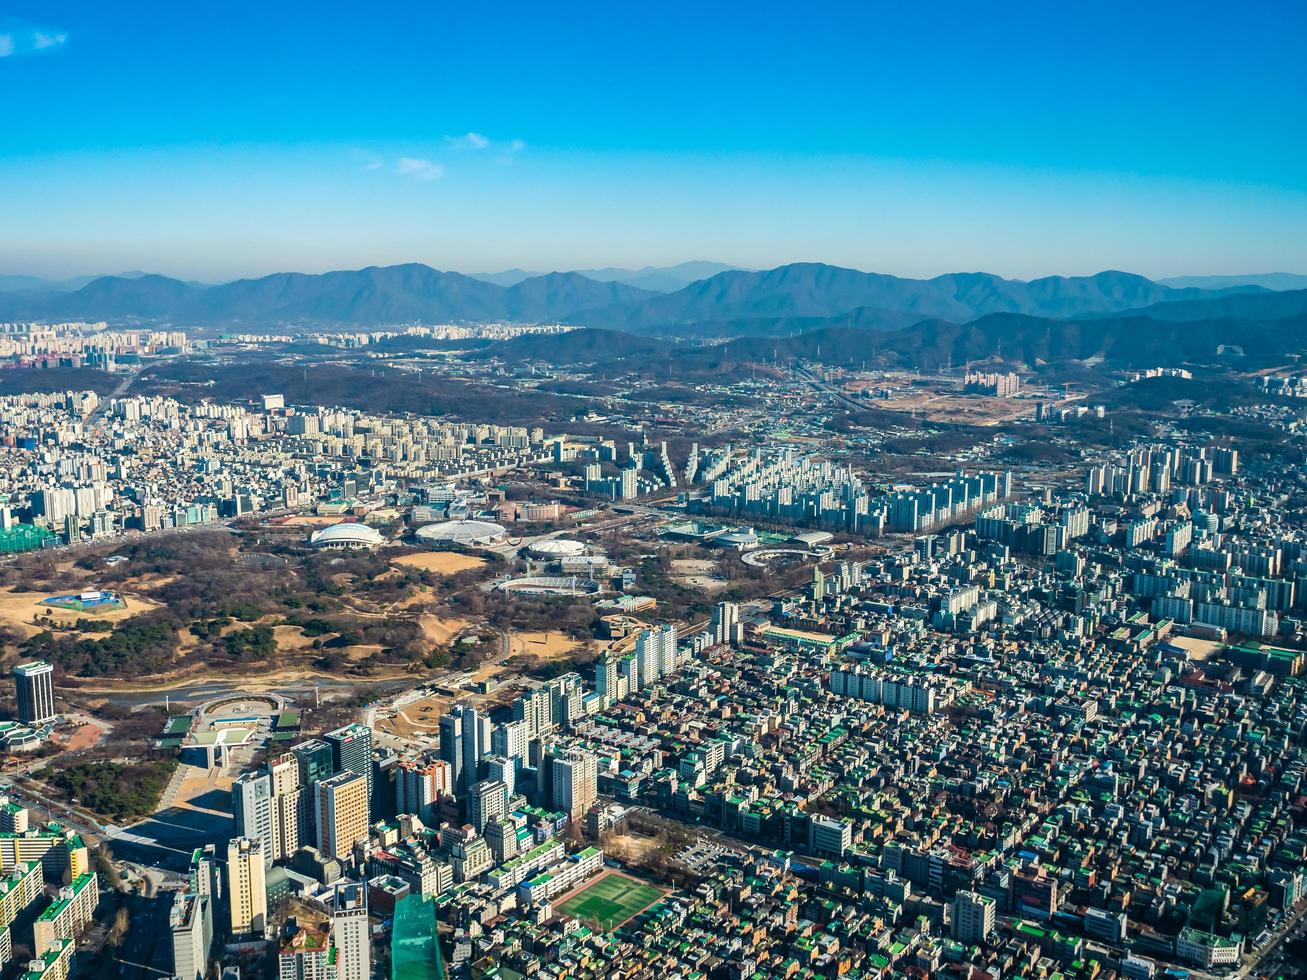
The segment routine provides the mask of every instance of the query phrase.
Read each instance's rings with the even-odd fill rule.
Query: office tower
[[[209,897],[185,891],[175,892],[169,918],[172,941],[174,967],[173,975],[181,980],[201,980],[206,975],[212,939],[211,901]]]
[[[276,832],[271,780],[267,772],[250,772],[241,775],[232,784],[232,801],[236,837],[253,839],[258,845],[264,858],[265,867],[271,865],[279,850]]]
[[[299,782],[299,767],[296,758],[288,752],[271,760],[269,764],[269,777],[271,785],[273,818],[274,860],[288,859],[304,844],[309,843],[309,807],[311,791],[301,786]]]
[[[448,762],[440,759],[427,761],[407,760],[401,761],[397,767],[396,780],[397,812],[416,815],[424,824],[435,825],[436,811],[441,797],[453,794],[452,768]]]
[[[466,789],[466,783],[463,771],[463,724],[461,715],[452,711],[441,717],[439,724],[440,744],[439,748],[440,758],[450,766],[451,781],[456,792]]]
[[[334,771],[336,774],[347,772],[363,775],[366,781],[368,801],[372,798],[372,731],[364,725],[354,723],[325,734],[322,739],[332,745],[332,759]]]
[[[454,708],[455,712],[461,713],[462,723],[463,777],[465,787],[470,786],[481,778],[484,758],[490,754],[491,728],[489,717],[470,705],[461,705]]]
[[[348,859],[356,842],[367,839],[369,825],[367,776],[352,772],[343,772],[317,783],[316,788],[316,806],[317,846],[324,855],[340,859]]]
[[[331,744],[320,739],[311,739],[295,745],[289,752],[296,758],[299,769],[299,782],[302,787],[311,788],[313,784],[334,774],[333,749]]]
[[[331,933],[333,944],[337,951],[337,968],[336,977],[340,980],[370,980],[370,934],[367,889],[366,884],[355,882],[343,882],[336,886],[333,896]]]
[[[53,666],[45,661],[16,665],[12,671],[16,682],[18,718],[23,724],[39,725],[56,718],[53,684]]]
[[[968,945],[980,945],[986,942],[995,925],[996,917],[996,903],[994,898],[971,891],[960,890],[955,895],[952,905],[952,935],[958,941]]]
[[[257,841],[247,838],[235,838],[229,842],[227,857],[227,891],[230,909],[230,929],[232,936],[263,935],[267,917],[267,899],[265,879],[265,864],[262,852]]]
[[[502,723],[492,730],[491,749],[494,755],[506,757],[515,760],[520,765],[526,765],[529,739],[526,721],[518,719]]]
[[[739,608],[737,604],[729,602],[717,603],[713,610],[710,623],[710,630],[713,635],[713,639],[716,644],[738,643],[740,629]]]
[[[504,756],[493,755],[486,758],[486,771],[488,780],[497,780],[505,784],[505,800],[511,800],[516,791],[516,778],[517,764],[514,759]]]
[[[490,820],[504,817],[506,813],[507,796],[505,784],[498,780],[484,780],[472,786],[469,791],[468,810],[468,820],[480,834]]]
[[[552,764],[553,799],[555,808],[567,813],[574,821],[579,820],[594,803],[597,796],[597,759],[592,755],[578,751],[572,751],[561,757],[554,758]]]

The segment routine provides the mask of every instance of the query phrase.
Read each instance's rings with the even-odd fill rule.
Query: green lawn
[[[663,896],[663,891],[655,887],[632,880],[620,874],[609,872],[564,902],[560,910],[564,914],[598,926],[601,930],[610,931],[647,906]]]

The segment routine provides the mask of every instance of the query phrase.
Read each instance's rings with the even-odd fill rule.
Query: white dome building
[[[383,538],[377,529],[362,523],[351,522],[331,525],[315,531],[310,538],[310,544],[318,548],[338,550],[374,548],[382,543]]]
[[[502,526],[489,522],[473,520],[454,520],[424,526],[415,532],[415,538],[419,543],[432,547],[460,546],[467,547],[488,546],[506,539],[507,532]]]
[[[554,538],[536,542],[527,549],[532,557],[549,561],[556,561],[565,558],[577,557],[585,553],[585,545],[579,541],[561,538]]]

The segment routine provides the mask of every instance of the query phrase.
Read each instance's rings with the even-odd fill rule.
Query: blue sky
[[[1307,5],[1294,1],[1249,4],[949,2],[490,3],[74,3],[18,1],[0,16],[0,272],[57,276],[139,269],[213,280],[287,269],[318,270],[415,260],[462,271],[660,264],[704,257],[756,268],[809,259],[911,276],[980,269],[1022,278],[1124,268],[1150,275],[1307,270]]]

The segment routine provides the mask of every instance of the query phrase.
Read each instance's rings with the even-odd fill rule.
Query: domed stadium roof
[[[497,542],[506,537],[507,532],[503,527],[495,523],[473,520],[447,521],[422,527],[415,533],[415,537],[419,542],[429,545],[459,545],[468,546],[483,545]]]
[[[378,530],[363,523],[351,522],[331,525],[315,531],[310,538],[310,544],[319,547],[374,547],[382,542],[382,536]]]
[[[547,559],[556,559],[579,556],[585,552],[585,546],[582,542],[570,539],[554,538],[534,543],[528,549],[534,556]]]

